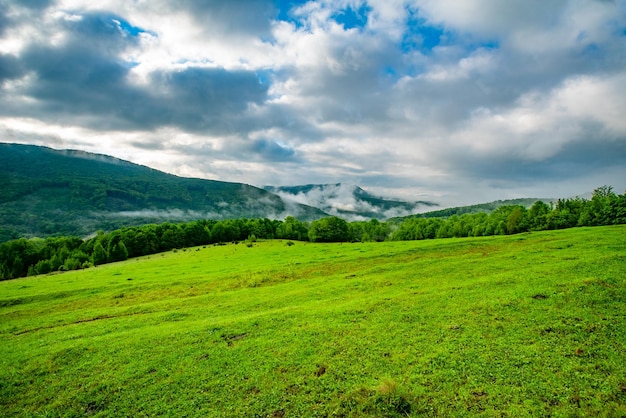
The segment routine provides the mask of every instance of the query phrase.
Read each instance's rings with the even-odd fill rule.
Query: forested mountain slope
[[[183,221],[205,218],[212,219],[282,217],[290,215],[306,220],[322,217],[326,214],[313,207],[285,201],[270,192],[245,184],[179,177],[111,157],[78,151],[66,150],[62,151],[36,146],[0,143],[0,182],[2,189],[0,196],[0,242],[20,237],[59,235],[88,235],[99,229],[110,230],[124,226],[167,221]]]
[[[445,218],[456,215],[486,213],[490,213],[500,207],[505,206],[517,205],[526,207],[528,210],[535,202],[540,201],[548,204],[555,203],[558,199],[550,198],[519,198],[517,199],[499,200],[490,202],[472,205],[448,208],[400,217],[396,217],[388,220],[395,222],[399,222],[413,218]]]

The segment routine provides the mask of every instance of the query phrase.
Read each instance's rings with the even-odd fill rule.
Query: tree
[[[201,221],[197,221],[189,223],[183,225],[183,231],[185,246],[191,247],[196,246],[209,244],[210,240],[210,235],[207,231],[203,222]]]
[[[27,267],[24,263],[22,258],[19,255],[14,258],[11,269],[10,273],[10,277],[13,278],[21,277],[26,275],[27,271]]]
[[[527,216],[528,218],[529,228],[535,230],[542,230],[546,228],[548,214],[550,213],[551,209],[549,205],[542,201],[537,200],[531,207],[528,211]]]
[[[103,264],[107,262],[107,255],[105,250],[100,241],[98,241],[94,246],[94,248],[92,256],[92,260],[93,264],[97,266],[98,265]]]
[[[328,217],[330,218],[325,218],[312,222],[308,233],[310,241],[315,242],[345,242],[350,240],[348,225],[346,221],[337,217]]]
[[[128,257],[128,251],[123,241],[120,240],[111,246],[108,255],[108,261],[113,262],[126,260]]]
[[[34,274],[46,274],[51,272],[53,268],[52,264],[50,260],[40,260],[34,267]]]
[[[0,262],[0,280],[3,280],[10,279],[8,268],[4,262]]]
[[[515,233],[523,232],[527,230],[527,226],[525,222],[525,215],[526,209],[522,206],[518,206],[513,208],[507,218],[506,229],[507,234],[517,234]]]
[[[581,215],[584,217],[583,209],[586,205],[584,200],[579,198],[572,199],[559,199],[553,211],[548,215],[546,227],[549,229],[559,229],[568,228],[576,226],[580,223]]]
[[[364,233],[369,239],[377,242],[381,242],[386,240],[390,232],[388,224],[381,222],[376,219],[373,219],[368,222],[361,223]]]
[[[167,251],[176,248],[181,248],[184,242],[184,238],[180,228],[175,224],[166,223],[161,225],[160,232],[160,245],[159,247],[161,251]]]
[[[56,253],[52,256],[51,261],[53,270],[59,270],[61,266],[63,266],[65,262],[70,255],[69,249],[64,245],[56,251]]]
[[[305,224],[304,224],[294,217],[292,216],[287,216],[281,224],[277,227],[276,232],[277,237],[282,239],[299,240],[304,240],[308,239],[308,230]]]
[[[609,225],[613,223],[618,214],[613,210],[617,208],[616,204],[619,200],[617,196],[613,191],[613,187],[605,185],[595,189],[592,196],[591,203],[591,225]]]

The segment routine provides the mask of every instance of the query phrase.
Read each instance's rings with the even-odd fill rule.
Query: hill
[[[265,185],[264,189],[280,196],[286,200],[315,207],[329,214],[341,217],[351,221],[375,219],[383,220],[388,218],[412,214],[426,207],[438,206],[437,203],[426,201],[407,202],[403,201],[386,199],[372,194],[357,186],[339,183],[335,184],[313,184],[297,186],[286,186],[278,187]]]
[[[626,365],[624,361],[626,293],[625,225],[551,231],[500,237],[352,244],[317,244],[270,241],[253,244],[200,247],[91,268],[86,270],[0,282],[0,408],[6,416],[246,416],[273,417],[310,416],[372,417],[441,416],[626,416]]]
[[[267,191],[245,184],[179,177],[108,156],[69,150],[55,150],[45,147],[0,143],[0,180],[3,192],[0,196],[0,242],[21,237],[60,235],[86,236],[100,229],[110,230],[125,226],[168,221],[185,221],[203,218],[216,219],[243,218],[281,218],[291,215],[303,220],[317,219],[326,215],[318,209],[287,201]]]
[[[523,206],[529,209],[536,201],[541,201],[548,204],[555,202],[557,199],[549,198],[520,198],[514,199],[500,200],[479,204],[441,209],[442,210],[431,211],[399,217],[392,218],[390,221],[395,222],[401,222],[408,219],[415,218],[445,218],[456,215],[483,213],[489,213],[502,206],[517,205]]]

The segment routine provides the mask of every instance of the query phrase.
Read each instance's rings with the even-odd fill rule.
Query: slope
[[[625,225],[550,231],[505,237],[374,243],[346,245],[269,242],[190,249],[73,272],[0,282],[0,408],[6,416],[143,416],[282,417],[305,416],[382,417],[431,416],[622,416],[626,415],[626,329],[623,324],[626,301]]]
[[[480,204],[448,208],[416,214],[391,218],[390,221],[397,223],[413,218],[445,218],[457,215],[483,213],[489,213],[502,206],[517,205],[524,206],[529,209],[535,202],[540,201],[549,204],[555,202],[557,199],[549,198],[520,198],[516,199],[499,200]]]
[[[61,151],[43,147],[0,143],[0,181],[2,188],[0,199],[0,241],[26,236],[71,235],[88,235],[99,229],[110,230],[123,226],[154,222],[181,221],[203,218],[211,219],[281,217],[292,215],[302,219],[314,219],[326,215],[317,209],[285,201],[267,191],[245,184],[179,177],[107,156],[68,150]]]

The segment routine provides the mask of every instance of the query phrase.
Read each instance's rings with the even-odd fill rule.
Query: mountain
[[[86,236],[100,229],[110,230],[125,226],[169,221],[178,222],[200,219],[257,218],[282,218],[291,215],[305,221],[328,216],[319,209],[290,201],[286,201],[268,191],[245,184],[179,177],[108,156],[72,150],[57,150],[37,146],[0,143],[0,182],[2,189],[0,196],[0,242],[15,238],[56,235],[71,235]]]
[[[548,204],[555,202],[558,199],[548,198],[520,198],[516,199],[500,200],[480,204],[465,206],[449,208],[406,216],[392,218],[390,221],[395,222],[401,222],[407,219],[414,218],[446,218],[455,215],[472,214],[481,213],[479,212],[489,213],[502,206],[515,205],[520,205],[529,208],[537,201],[542,201]]]
[[[311,184],[307,185],[283,187],[265,186],[264,189],[281,197],[286,201],[290,201],[315,207],[329,214],[339,216],[351,221],[358,220],[378,219],[383,220],[391,217],[406,216],[417,212],[424,207],[438,206],[435,202],[422,201],[410,202],[395,200],[390,200],[371,194],[357,186],[339,183],[335,184]]]

